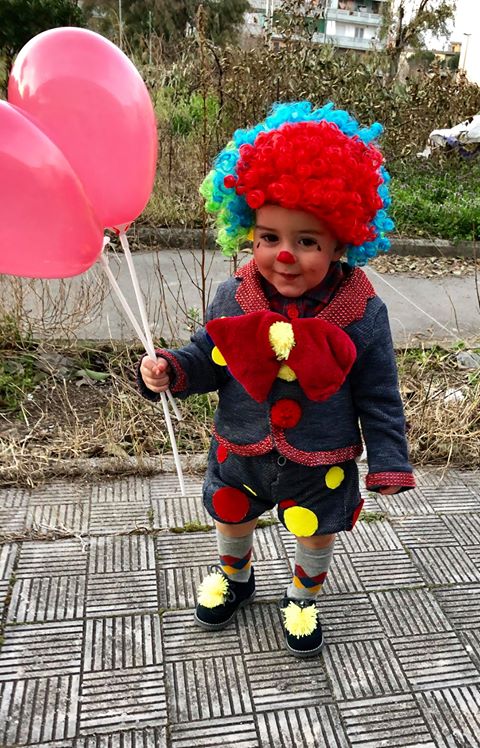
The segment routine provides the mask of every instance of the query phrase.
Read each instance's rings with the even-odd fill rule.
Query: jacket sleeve
[[[405,421],[402,403],[398,385],[398,378],[390,326],[386,307],[383,303],[377,313],[373,322],[371,339],[353,366],[351,374],[352,392],[367,451],[369,470],[366,480],[366,489],[373,490],[388,486],[398,486],[400,491],[415,487],[415,481],[408,457],[408,450],[405,432]]]
[[[229,375],[225,367],[215,364],[212,358],[213,343],[203,326],[191,338],[190,343],[180,349],[157,349],[156,353],[167,360],[170,365],[170,391],[181,399],[193,394],[204,393],[217,390],[225,382]],[[137,384],[141,395],[152,401],[160,400],[160,395],[148,389],[141,376],[139,363],[137,370]],[[207,322],[220,314],[216,297],[207,309]]]

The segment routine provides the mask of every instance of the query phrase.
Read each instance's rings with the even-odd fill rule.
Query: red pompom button
[[[250,502],[245,493],[237,489],[229,487],[223,487],[214,492],[212,503],[215,511],[220,520],[233,523],[241,522],[248,513],[250,506]]]
[[[217,460],[219,463],[223,463],[227,459],[228,455],[229,454],[227,449],[224,445],[220,444],[217,449],[216,456],[217,456]]]
[[[271,421],[274,426],[284,429],[291,428],[297,425],[302,415],[302,411],[300,405],[295,400],[287,399],[280,399],[271,407]]]

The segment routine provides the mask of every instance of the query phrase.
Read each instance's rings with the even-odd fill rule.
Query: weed
[[[359,517],[359,521],[368,523],[381,522],[386,519],[386,513],[379,511],[373,511],[361,510]]]
[[[186,522],[183,526],[171,527],[170,526],[169,531],[176,534],[188,533],[209,532],[214,529],[214,525],[203,524],[197,521]]]

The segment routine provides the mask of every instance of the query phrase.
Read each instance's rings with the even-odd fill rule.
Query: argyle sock
[[[247,582],[251,573],[251,560],[253,541],[253,533],[242,537],[229,537],[220,533],[217,529],[217,545],[220,559],[220,563],[225,574],[231,579],[237,582]]]
[[[326,578],[332,557],[335,540],[328,546],[318,549],[308,548],[297,540],[295,559],[295,570],[293,579],[287,589],[287,596],[294,599],[311,600],[317,597]]]

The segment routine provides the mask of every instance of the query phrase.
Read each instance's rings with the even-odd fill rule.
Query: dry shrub
[[[400,382],[407,422],[409,426],[408,436],[413,463],[421,465],[438,465],[474,468],[480,466],[480,370],[463,370],[459,368],[455,353],[432,347],[431,351],[412,350],[401,353],[398,358]]]

